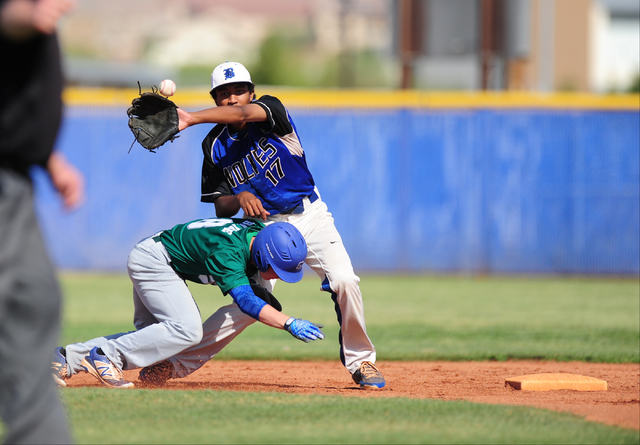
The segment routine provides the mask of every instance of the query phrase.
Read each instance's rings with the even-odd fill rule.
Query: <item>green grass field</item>
[[[100,388],[79,388],[61,391],[78,443],[634,443],[640,440],[639,432],[587,422],[576,416],[532,408],[396,398],[374,398],[370,399],[279,394],[142,390],[117,391]],[[404,276],[362,276],[368,331],[376,346],[380,360],[465,360],[544,359],[623,363],[640,362],[640,286],[637,279]],[[297,284],[278,283],[275,293],[283,305],[285,313],[324,324],[327,340],[305,344],[280,331],[256,324],[241,335],[216,359],[310,359],[337,360],[337,324],[330,295],[319,291],[319,280],[310,277]],[[66,297],[61,345],[132,329],[131,284],[125,275],[64,274],[61,279]],[[213,286],[190,286],[205,318],[220,306],[232,301]]]
[[[365,276],[360,284],[364,297],[368,332],[376,346],[380,360],[504,360],[509,358],[571,360],[638,363],[640,359],[640,330],[639,326],[640,286],[637,280],[605,280],[582,278],[495,278],[399,276]],[[319,291],[318,279],[310,277],[297,284],[278,283],[274,293],[281,302],[285,313],[323,324],[328,341],[306,344],[294,341],[280,331],[258,324],[247,330],[217,357],[233,359],[336,359],[338,326],[330,294]],[[101,335],[132,330],[131,283],[125,275],[66,275],[62,279],[67,298],[62,339],[63,344],[85,340]],[[216,286],[190,285],[204,318],[229,301],[231,297],[223,297]]]

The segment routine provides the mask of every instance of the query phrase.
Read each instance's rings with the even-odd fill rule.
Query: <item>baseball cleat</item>
[[[141,369],[138,379],[142,382],[152,385],[161,386],[174,377],[174,365],[169,361],[163,361]]]
[[[53,358],[51,363],[52,373],[53,378],[56,383],[59,387],[66,387],[66,383],[64,382],[68,377],[67,365],[66,358],[66,353],[63,347],[56,347],[53,352]]]
[[[81,363],[85,370],[95,377],[104,385],[111,388],[130,388],[134,386],[134,384],[125,380],[122,371],[113,364],[103,353],[101,349],[94,347],[86,357],[84,357]]]
[[[352,375],[354,382],[364,389],[379,389],[384,387],[386,383],[384,377],[372,363],[368,361],[363,361],[357,371],[355,371]]]

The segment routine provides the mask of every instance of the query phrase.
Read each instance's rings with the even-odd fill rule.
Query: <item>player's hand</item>
[[[13,40],[24,40],[32,37],[38,33],[47,34],[51,34],[55,31],[59,21],[75,4],[73,0],[40,0],[36,1],[26,0],[10,0],[2,3],[0,11],[0,33]]]
[[[71,210],[81,206],[85,199],[85,190],[84,177],[80,171],[73,165],[60,153],[55,152],[50,155],[47,165],[47,170],[49,173],[52,183],[62,197],[65,208]]]
[[[243,191],[236,195],[239,203],[246,216],[262,219],[265,222],[270,213],[265,210],[263,206],[261,201],[256,196],[251,193],[247,191]]]
[[[178,107],[177,110],[179,121],[179,126],[178,124],[179,131],[181,131],[190,126],[193,125],[193,116],[189,113],[182,109]]]
[[[35,2],[33,14],[33,24],[36,29],[42,33],[47,34],[52,34],[55,30],[60,19],[75,6],[75,2],[71,0],[40,0]]]
[[[284,329],[290,333],[294,337],[307,343],[313,340],[324,339],[324,335],[320,328],[324,327],[323,325],[315,324],[307,320],[299,319],[292,317],[285,322]]]

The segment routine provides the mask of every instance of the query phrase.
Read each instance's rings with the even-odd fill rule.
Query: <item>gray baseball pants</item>
[[[124,370],[140,368],[165,360],[200,342],[203,334],[202,321],[198,307],[184,280],[177,275],[170,265],[170,258],[162,243],[150,237],[137,244],[129,255],[128,272],[133,285],[134,317],[135,331],[125,332],[97,338],[81,343],[70,344],[65,347],[68,366],[68,377],[85,369],[81,364],[82,359],[95,347],[99,347],[115,366]]]
[[[51,376],[52,351],[58,341],[61,310],[61,294],[56,276],[40,232],[33,205],[32,184],[28,178],[12,171],[0,168],[0,415],[5,424],[3,442],[9,444],[59,444],[72,442],[64,408],[60,401],[57,388]]]

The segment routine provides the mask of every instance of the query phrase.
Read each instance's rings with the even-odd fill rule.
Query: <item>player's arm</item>
[[[256,295],[250,285],[241,285],[230,290],[229,293],[242,312],[267,325],[275,328],[284,329],[284,325],[289,317],[278,311]]]
[[[218,197],[215,201],[216,215],[219,217],[233,217],[242,208],[245,215],[254,218],[258,218],[266,221],[267,217],[271,214],[265,210],[260,199],[251,193],[246,191],[242,191],[237,195],[224,196]]]
[[[319,339],[323,339],[324,335],[320,329],[322,325],[316,325],[306,320],[298,319],[289,316],[277,310],[255,295],[250,285],[241,285],[230,290],[229,293],[242,312],[256,319],[266,325],[279,329],[286,330],[296,338],[306,342]]]
[[[47,170],[53,185],[58,191],[63,199],[64,206],[68,209],[73,209],[78,207],[83,203],[85,196],[84,178],[82,174],[76,167],[69,163],[61,153],[57,152],[53,152],[50,156],[47,163]]]
[[[271,214],[264,209],[261,201],[254,195],[246,190],[234,195],[230,187],[224,178],[220,177],[213,193],[209,193],[203,201],[208,202],[213,201],[215,206],[217,216],[221,218],[229,218],[235,216],[241,208],[247,216],[264,220]],[[207,183],[203,183],[203,187],[210,185]],[[209,176],[204,179],[208,180]],[[215,182],[216,178],[211,181]]]
[[[217,197],[214,203],[216,211],[216,216],[223,218],[229,218],[235,216],[239,211],[241,207],[238,200],[236,199],[235,195],[230,195],[224,196]]]
[[[247,216],[264,220],[271,214],[265,210],[260,200],[254,195],[248,191],[244,191],[235,196],[221,169],[206,161],[206,151],[204,160],[202,173],[201,198],[202,202],[213,202],[215,206],[217,216],[223,218],[233,217],[242,209]]]
[[[262,309],[259,315],[259,321],[269,326],[274,327],[278,329],[283,329],[286,322],[290,317],[278,311],[270,305],[266,304]]]
[[[188,112],[178,107],[179,125],[179,130],[181,131],[191,126],[205,123],[216,124],[239,124],[249,122],[259,122],[267,120],[267,114],[263,108],[256,104],[249,104],[241,106],[226,106],[211,108],[199,111],[192,112]]]
[[[22,40],[30,38],[39,33],[46,34],[52,34],[56,29],[57,24],[61,17],[66,13],[74,6],[74,2],[70,0],[40,0],[36,1],[26,0],[10,0],[2,3],[0,11],[0,33],[11,39],[18,40]]]

